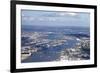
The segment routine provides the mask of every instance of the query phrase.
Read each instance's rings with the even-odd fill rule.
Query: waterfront
[[[57,28],[56,29],[51,27],[47,27],[47,31],[43,31],[44,27],[39,27],[38,32],[35,28],[35,26],[32,28],[32,25],[29,30],[25,28],[23,28],[22,33],[22,50],[21,48],[22,55],[22,63],[33,62],[38,62],[53,61],[70,60],[86,60],[90,59],[90,43],[89,28],[84,28],[78,29],[79,27],[75,28],[77,27],[70,27],[71,28],[67,27]],[[25,56],[25,52],[27,54],[25,58],[23,58]],[[31,29],[33,29],[34,27],[34,30]],[[67,31],[70,30],[72,31]],[[59,31],[56,31],[57,30]]]

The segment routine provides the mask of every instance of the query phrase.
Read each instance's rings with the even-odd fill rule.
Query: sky
[[[90,25],[90,14],[85,12],[86,13],[78,12],[74,12],[60,11],[46,11],[32,10],[21,10],[21,13],[22,25],[29,25],[44,26],[76,26],[89,27]]]

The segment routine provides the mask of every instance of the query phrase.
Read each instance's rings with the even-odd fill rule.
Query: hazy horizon
[[[29,25],[38,26],[42,26],[55,27],[53,26],[58,27],[56,26],[61,27],[61,26],[64,27],[70,26],[79,27],[89,27],[90,25],[90,14],[88,13],[81,13],[77,12],[79,13],[74,12],[60,11],[45,11],[31,10],[21,10],[21,13],[22,25]]]

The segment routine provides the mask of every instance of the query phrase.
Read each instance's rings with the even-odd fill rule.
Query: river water
[[[21,62],[40,62],[51,61],[55,61],[59,60],[61,55],[61,51],[62,51],[67,48],[71,48],[75,47],[76,43],[78,43],[78,42],[74,36],[73,39],[69,39],[63,44],[58,46],[46,48],[43,47],[42,50],[39,51],[32,54],[31,56]],[[48,38],[50,39],[54,39],[56,37],[52,38]]]

